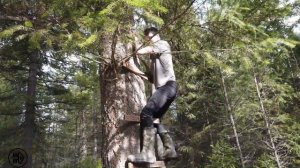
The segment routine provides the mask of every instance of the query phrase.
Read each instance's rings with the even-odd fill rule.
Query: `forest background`
[[[17,147],[25,149],[28,155],[28,167],[82,167],[86,168],[103,167],[115,167],[106,162],[108,131],[110,127],[106,125],[111,114],[110,110],[116,110],[120,115],[126,103],[117,100],[131,99],[129,93],[118,95],[122,90],[118,84],[122,79],[128,83],[136,81],[144,85],[144,81],[121,69],[121,62],[132,56],[136,36],[142,41],[142,32],[145,27],[154,26],[159,27],[162,38],[169,42],[174,52],[173,57],[177,80],[179,84],[178,97],[169,110],[163,121],[170,129],[175,140],[180,159],[170,163],[167,167],[190,168],[225,168],[252,167],[263,168],[284,167],[295,168],[300,167],[300,42],[300,0],[266,0],[88,0],[0,0],[0,167],[8,167],[8,152]],[[134,96],[149,97],[149,88],[145,81],[145,88]],[[127,51],[121,50],[122,45]],[[116,103],[108,106],[110,102]]]

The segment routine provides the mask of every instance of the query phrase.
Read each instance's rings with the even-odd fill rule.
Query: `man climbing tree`
[[[167,131],[162,124],[153,124],[153,118],[162,118],[175,98],[177,91],[177,87],[175,75],[173,67],[171,51],[170,46],[166,41],[160,39],[158,31],[155,27],[152,27],[145,29],[144,34],[147,41],[150,41],[150,45],[140,49],[136,53],[137,57],[138,56],[150,55],[151,63],[151,74],[148,79],[154,86],[155,90],[140,114],[141,122],[141,130],[143,134],[143,140],[140,142],[143,144],[141,153],[133,155],[128,156],[128,162],[145,163],[154,163],[156,160],[154,146],[155,140],[156,128],[162,140],[164,147],[164,151],[163,158],[159,159],[167,160],[176,158],[177,154],[175,150],[174,144],[170,136]]]

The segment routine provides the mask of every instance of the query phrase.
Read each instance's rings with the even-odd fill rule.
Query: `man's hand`
[[[153,54],[154,52],[153,47],[151,46],[147,46],[145,47],[140,49],[136,51],[136,55],[140,55]]]
[[[127,62],[123,62],[122,65],[124,68],[138,76],[145,80],[147,80],[151,83],[153,83],[153,77],[151,73],[149,72],[143,73],[145,72],[140,71],[138,68],[134,68],[133,65],[132,67],[128,61]]]

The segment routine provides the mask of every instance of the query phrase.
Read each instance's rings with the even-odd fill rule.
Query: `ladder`
[[[163,161],[157,161],[155,162],[150,164],[148,163],[136,163],[128,162],[127,164],[127,168],[166,168],[166,163]],[[129,115],[125,115],[123,120],[127,122],[136,123],[140,123],[140,117],[139,115],[131,114]],[[161,138],[160,140],[158,133],[156,136],[156,156],[159,153],[158,148],[163,148],[162,145]],[[157,124],[161,123],[160,122],[159,118],[154,118],[153,123]],[[155,157],[158,158],[158,156]],[[158,147],[159,146],[161,147]]]

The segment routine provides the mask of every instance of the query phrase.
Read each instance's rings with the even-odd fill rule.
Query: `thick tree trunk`
[[[125,114],[132,114],[134,113],[139,114],[146,102],[145,99],[145,92],[144,83],[141,78],[130,73],[123,72],[116,64],[115,60],[119,60],[130,53],[130,46],[122,44],[119,40],[111,36],[106,36],[103,40],[103,55],[107,58],[111,58],[111,64],[106,66],[101,66],[101,83],[102,129],[102,160],[104,168],[125,168],[125,164],[128,154],[137,153],[140,151],[139,140],[139,125],[135,124],[125,123],[122,119]],[[114,40],[114,43],[110,42]]]
[[[36,129],[35,118],[36,114],[36,91],[38,78],[37,76],[40,68],[39,53],[37,52],[33,52],[30,56],[29,58],[30,62],[29,69],[29,73],[27,87],[27,97],[25,105],[26,105],[25,117],[24,126],[24,148],[28,155],[28,161],[26,165],[26,167],[30,168],[32,167],[33,159],[33,145]]]

